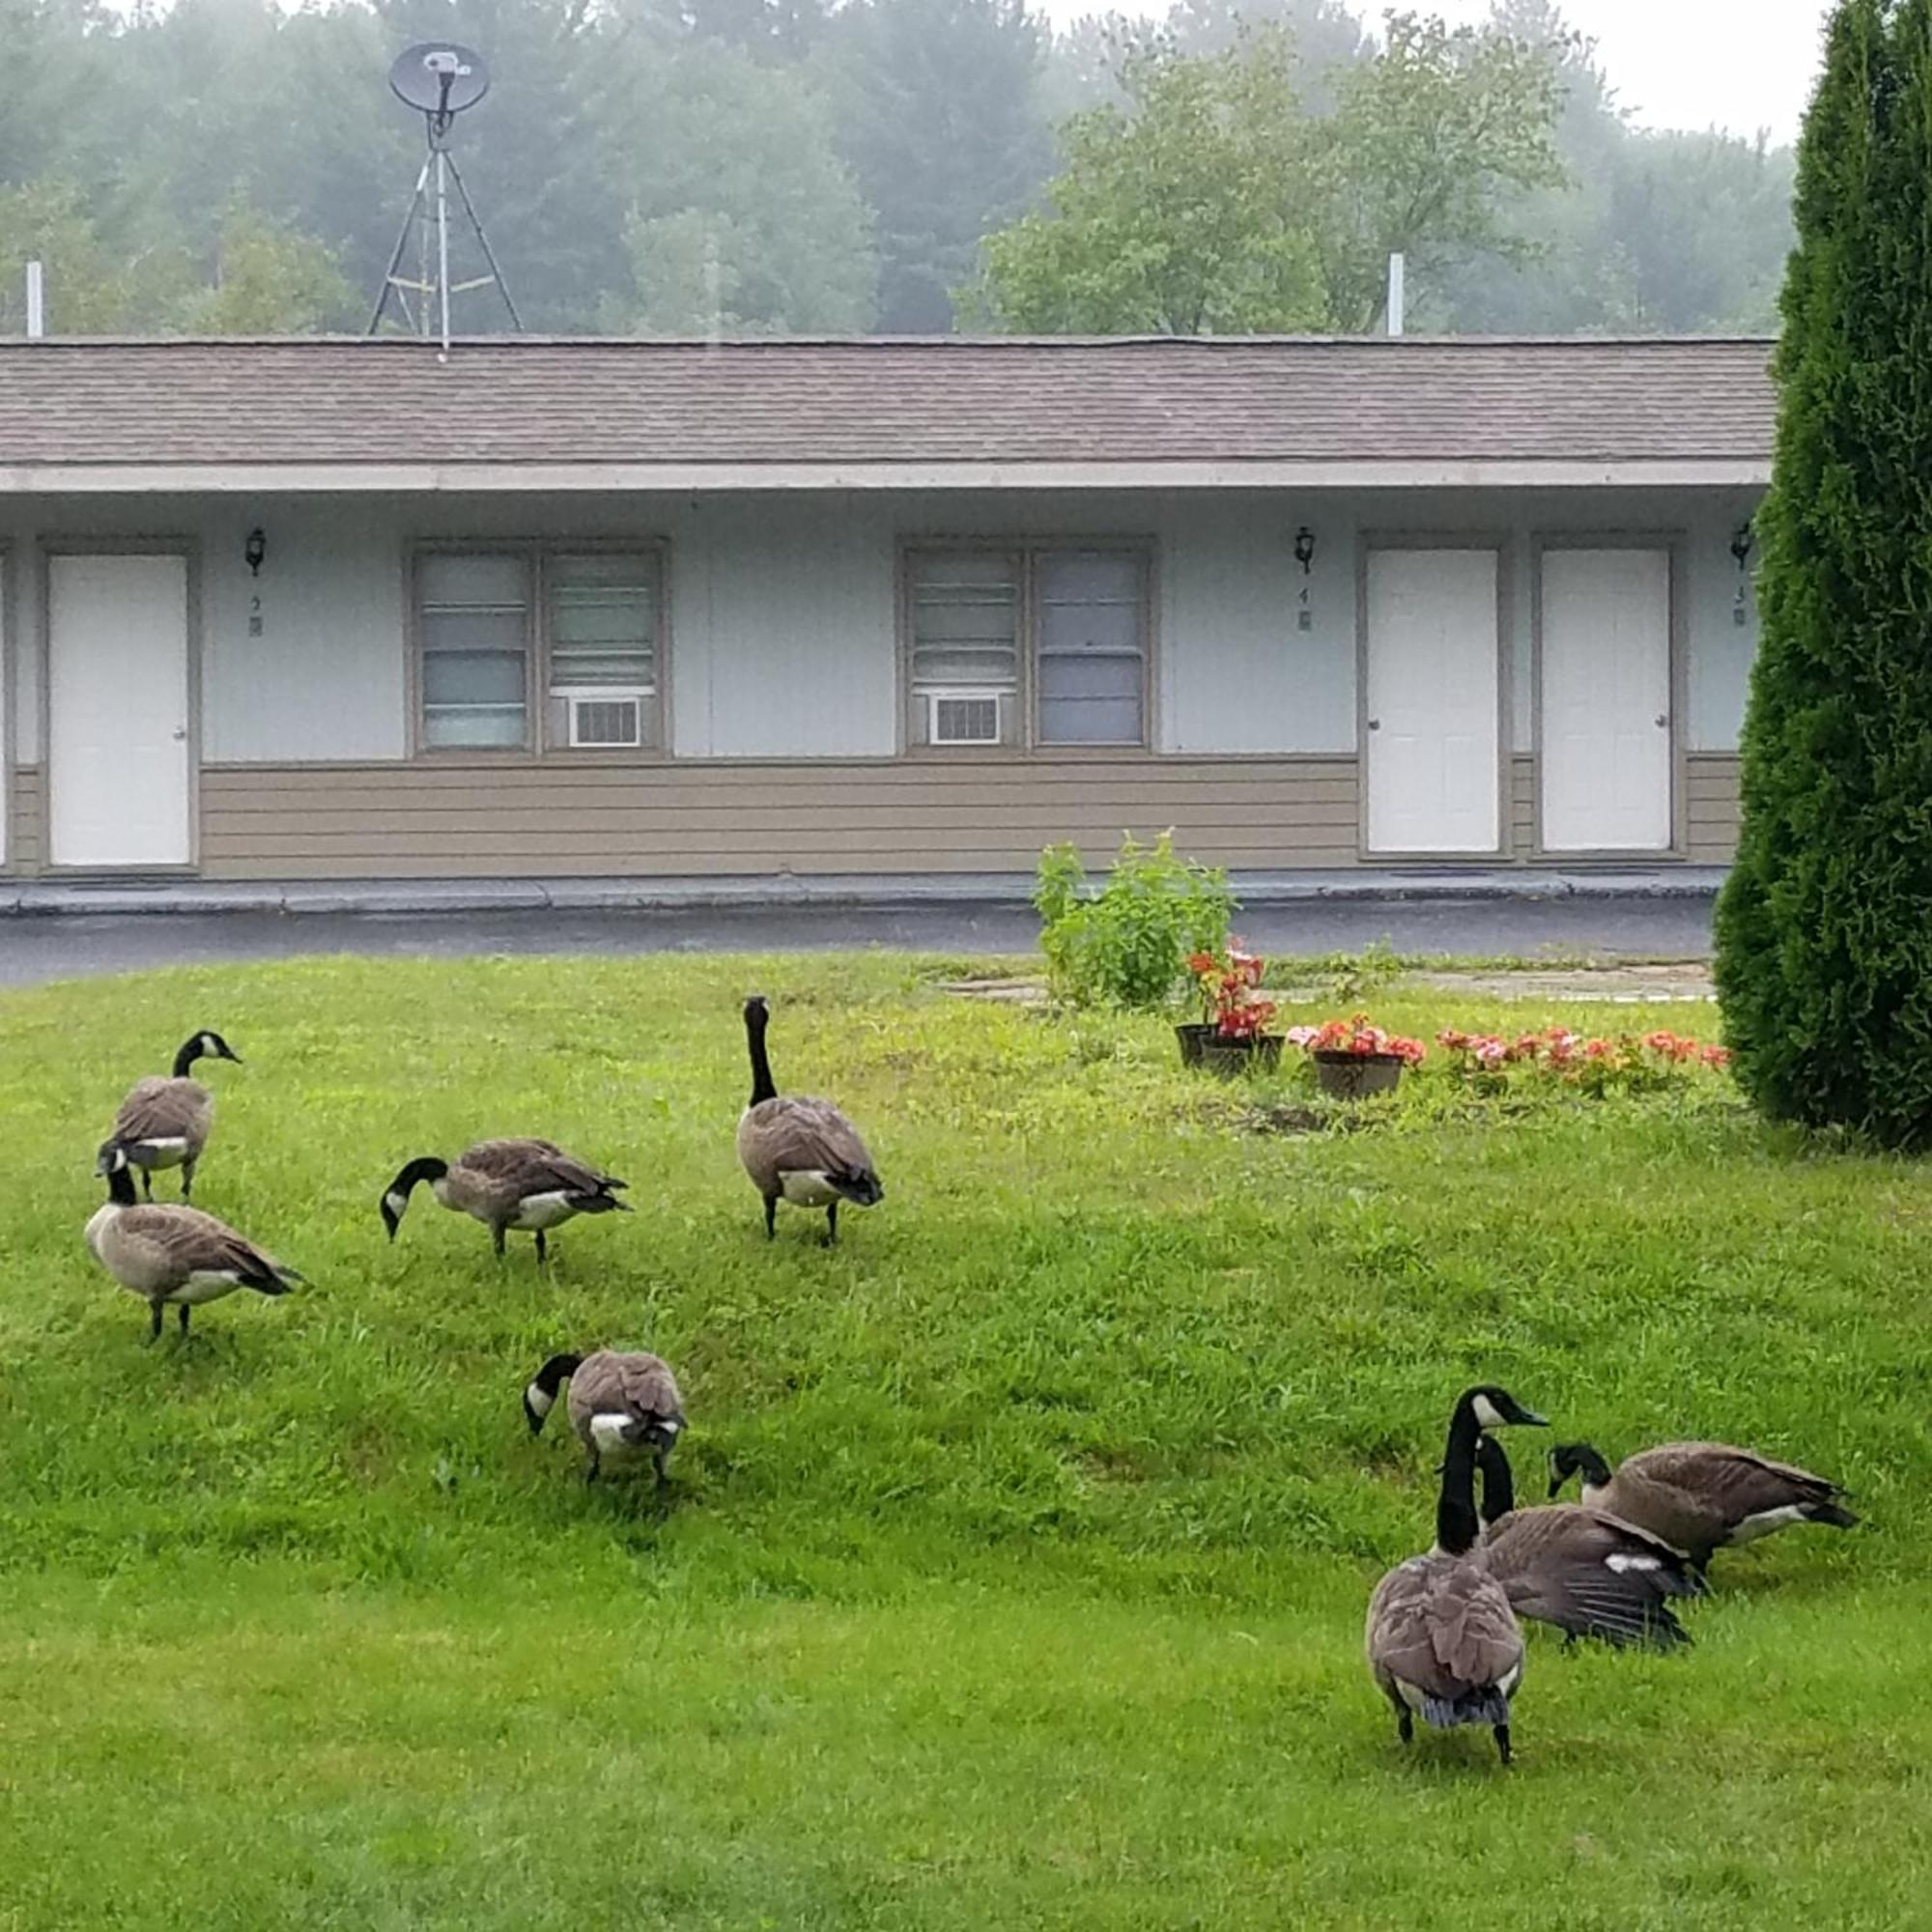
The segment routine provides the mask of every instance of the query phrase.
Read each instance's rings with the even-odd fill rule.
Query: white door
[[[61,554],[48,558],[48,694],[49,858],[54,865],[131,867],[186,865],[191,859],[187,576],[185,558],[177,554]]]
[[[1540,697],[1541,842],[1548,851],[1666,851],[1672,842],[1672,736],[1670,728],[1670,557],[1666,550],[1551,550],[1543,555]]]
[[[1494,853],[1500,846],[1498,556],[1494,549],[1376,550],[1367,560],[1367,842],[1372,851],[1394,853]]]

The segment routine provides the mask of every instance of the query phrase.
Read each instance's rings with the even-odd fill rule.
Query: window
[[[1140,746],[1146,743],[1148,562],[1143,551],[1121,548],[921,550],[908,554],[906,574],[911,741],[923,746]]]
[[[645,747],[658,744],[658,682],[659,559],[650,554],[590,553],[551,556],[545,564],[549,664],[547,730],[550,744],[579,749]]]
[[[663,562],[654,552],[508,550],[497,553],[431,553],[418,559],[416,581],[420,645],[421,744],[425,751],[646,749],[662,745],[660,650]],[[544,698],[532,729],[532,692]]]
[[[513,554],[433,554],[420,559],[417,577],[421,646],[422,743],[426,749],[522,748],[527,743],[526,668],[529,645],[529,573],[525,557]]]

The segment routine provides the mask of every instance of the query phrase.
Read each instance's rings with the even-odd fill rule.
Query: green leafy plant
[[[1041,946],[1054,997],[1078,1006],[1111,1004],[1137,1009],[1161,1009],[1189,982],[1187,960],[1197,952],[1224,952],[1235,903],[1224,871],[1181,859],[1173,852],[1171,830],[1147,846],[1127,833],[1103,888],[1093,890],[1077,850],[1069,843],[1047,847],[1039,862],[1034,902],[1042,919]]]
[[[1352,1007],[1386,990],[1402,978],[1404,970],[1403,962],[1385,937],[1372,942],[1357,954],[1344,956],[1335,969],[1332,983],[1333,997],[1337,1003]]]

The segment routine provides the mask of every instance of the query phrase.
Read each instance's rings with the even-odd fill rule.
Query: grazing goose
[[[538,1264],[547,1259],[546,1231],[581,1214],[631,1211],[612,1192],[628,1185],[575,1158],[545,1139],[501,1139],[477,1142],[453,1164],[430,1155],[409,1161],[381,1199],[381,1212],[390,1239],[394,1240],[415,1184],[427,1180],[441,1207],[468,1213],[490,1228],[496,1255],[504,1256],[506,1231],[534,1231]]]
[[[827,1245],[836,1242],[838,1207],[841,1201],[867,1208],[883,1198],[883,1189],[868,1152],[855,1128],[840,1111],[824,1099],[777,1094],[764,1043],[770,1014],[763,997],[748,999],[744,1011],[753,1080],[752,1097],[738,1126],[737,1149],[742,1165],[763,1198],[768,1239],[775,1236],[776,1210],[780,1199],[806,1208],[824,1208],[827,1214]]]
[[[584,1482],[596,1481],[604,1455],[622,1460],[647,1450],[654,1460],[659,1494],[667,1487],[667,1463],[686,1424],[681,1396],[670,1368],[654,1353],[601,1350],[586,1356],[561,1352],[546,1361],[524,1391],[524,1408],[532,1435],[540,1432],[565,1378],[569,1380],[568,1411],[571,1423],[587,1454]]]
[[[1717,1548],[1744,1543],[1805,1520],[1850,1529],[1859,1519],[1839,1502],[1840,1487],[1821,1476],[1738,1447],[1702,1441],[1662,1445],[1626,1459],[1613,1474],[1604,1457],[1589,1443],[1563,1443],[1552,1450],[1550,1495],[1557,1495],[1572,1473],[1581,1474],[1583,1504],[1647,1530],[1687,1554],[1701,1572]]]
[[[1548,1426],[1499,1387],[1465,1390],[1453,1411],[1441,1471],[1435,1546],[1429,1553],[1410,1559],[1383,1576],[1371,1598],[1365,1631],[1365,1648],[1374,1678],[1396,1713],[1399,1738],[1409,1744],[1417,1711],[1432,1727],[1490,1724],[1503,1764],[1511,1762],[1510,1698],[1522,1677],[1525,1642],[1504,1587],[1482,1564],[1474,1486],[1478,1440],[1486,1429],[1505,1425]]]
[[[189,1069],[203,1057],[242,1063],[219,1034],[205,1030],[188,1038],[176,1054],[171,1076],[150,1076],[139,1081],[128,1094],[116,1118],[110,1143],[123,1149],[129,1163],[140,1170],[144,1194],[152,1200],[151,1171],[179,1166],[182,1170],[182,1197],[189,1198],[196,1165],[207,1145],[213,1120],[213,1098],[199,1082],[189,1077]]]
[[[303,1279],[297,1271],[279,1264],[224,1223],[192,1207],[137,1203],[127,1149],[112,1140],[100,1148],[97,1172],[108,1179],[109,1199],[89,1221],[84,1234],[93,1254],[123,1287],[148,1300],[152,1312],[150,1342],[159,1337],[166,1304],[178,1307],[180,1333],[187,1335],[191,1306],[222,1297],[244,1287],[276,1297]]]
[[[1649,1644],[1662,1650],[1689,1645],[1692,1640],[1672,1610],[1670,1599],[1703,1594],[1706,1585],[1682,1553],[1650,1533],[1585,1506],[1558,1504],[1524,1510],[1515,1509],[1513,1475],[1506,1453],[1493,1438],[1484,1435],[1476,1451],[1483,1481],[1483,1564],[1503,1585],[1517,1615],[1562,1629],[1569,1638],[1593,1637],[1617,1645]]]

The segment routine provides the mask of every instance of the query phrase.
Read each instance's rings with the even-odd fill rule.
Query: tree
[[[1039,99],[1044,50],[1041,30],[1021,0],[852,0],[830,23],[822,68],[837,119],[840,151],[872,213],[881,260],[880,327],[892,333],[941,333],[952,324],[952,292],[971,278],[980,238],[1023,210],[1052,169],[1051,139]]]
[[[612,291],[603,306],[607,326],[628,332],[700,333],[714,326],[730,332],[858,332],[873,318],[878,270],[863,202],[834,149],[827,109],[797,70],[762,66],[742,51],[714,43],[686,49],[673,64],[658,63],[637,45],[612,57],[604,123],[610,134],[610,192],[627,207],[623,240],[629,285]]]
[[[1330,194],[1321,236],[1330,318],[1342,329],[1368,329],[1383,315],[1389,255],[1404,253],[1410,284],[1425,301],[1451,267],[1473,256],[1520,260],[1526,244],[1505,220],[1511,192],[1559,185],[1566,179],[1552,134],[1561,98],[1555,49],[1498,27],[1450,29],[1438,18],[1393,13],[1386,22],[1386,40],[1374,61],[1339,75],[1337,111],[1328,127]]]
[[[180,303],[175,320],[183,332],[197,334],[267,335],[303,333],[349,327],[355,318],[356,298],[326,245],[236,203],[227,212],[215,245],[212,284]]]
[[[1127,108],[1105,105],[1075,117],[1063,132],[1066,169],[1048,190],[1049,207],[987,240],[983,278],[974,303],[1001,327],[1037,333],[1244,333],[1319,327],[1326,315],[1310,190],[1320,174],[1310,125],[1294,96],[1292,52],[1285,34],[1270,29],[1221,55],[1189,60],[1161,43],[1128,49],[1119,70]]]
[[[1932,1143],[1932,366],[1924,330],[1932,294],[1932,0],[1839,0],[1829,28],[1825,69],[1800,142],[1796,243],[1782,294],[1783,333],[1776,357],[1779,411],[1773,487],[1758,515],[1762,632],[1743,744],[1743,815],[1737,862],[1719,902],[1717,977],[1739,1080],[1767,1116],[1815,1126],[1842,1123],[1902,1148]]]
[[[132,297],[126,277],[105,248],[72,184],[48,179],[20,188],[0,189],[0,329],[16,333],[24,327],[25,264],[38,259],[45,270],[46,328],[53,334],[107,333],[127,326]]]
[[[1280,28],[1255,29],[1223,54],[1189,58],[1165,41],[1129,46],[1120,68],[1126,107],[1105,105],[1074,118],[1063,132],[1066,169],[1048,188],[1048,209],[987,240],[981,306],[1001,327],[1056,330],[1205,332],[1371,327],[1382,310],[1388,254],[1405,252],[1419,298],[1427,298],[1452,265],[1468,256],[1520,253],[1504,213],[1508,194],[1561,179],[1551,132],[1558,100],[1551,50],[1498,30],[1480,32],[1392,14],[1385,43],[1369,63],[1334,71],[1335,112],[1311,116],[1298,97],[1292,42]]]

